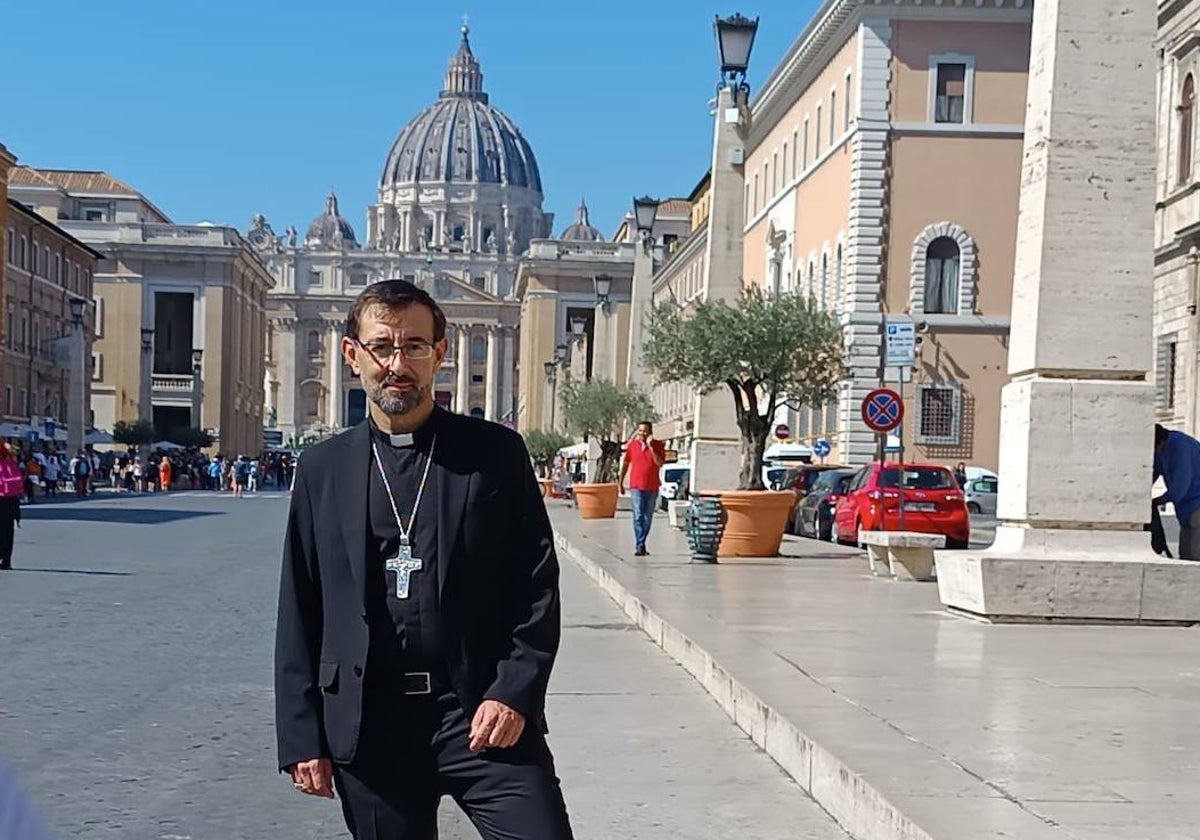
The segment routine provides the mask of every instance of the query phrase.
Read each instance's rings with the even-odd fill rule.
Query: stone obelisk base
[[[1064,622],[1071,623],[1200,624],[1200,562],[1170,560],[1151,553],[1145,532],[1083,530],[1033,529],[1001,526],[992,547],[983,552],[940,552],[936,559],[939,594],[943,605],[956,612],[995,622],[1016,623]]]

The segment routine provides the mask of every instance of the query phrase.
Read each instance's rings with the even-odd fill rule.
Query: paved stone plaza
[[[275,771],[271,663],[280,538],[287,504],[283,495],[265,494],[236,502],[227,496],[187,493],[152,497],[112,497],[27,508],[11,572],[0,574],[0,643],[5,661],[0,689],[0,757],[11,764],[62,838],[129,840],[250,840],[345,837],[337,804],[298,796]],[[578,838],[691,838],[845,838],[833,821],[732,723],[693,680],[651,643],[572,563],[564,562],[564,643],[550,698],[551,739]],[[450,802],[443,805],[443,838],[477,837]]]
[[[857,837],[872,840],[1195,840],[1200,817],[1195,791],[1200,782],[1197,627],[991,625],[953,616],[940,606],[937,585],[873,579],[861,550],[788,538],[779,558],[723,560],[718,566],[689,565],[685,538],[658,516],[649,543],[650,557],[633,558],[630,516],[584,522],[566,504],[556,503],[551,513],[560,537],[569,547],[559,555],[587,569],[723,703],[729,713]]]

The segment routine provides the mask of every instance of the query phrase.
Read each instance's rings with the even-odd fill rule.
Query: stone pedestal
[[[1149,515],[1154,387],[1147,381],[1152,349],[1155,86],[1152,56],[1156,27],[1154,4],[1107,0],[1059,0],[1035,5],[1018,231],[1009,358],[1010,383],[1003,392],[1001,417],[999,527],[994,545],[987,552],[946,552],[936,558],[942,603],[954,610],[996,621],[1200,622],[1200,564],[1156,558],[1141,527]]]

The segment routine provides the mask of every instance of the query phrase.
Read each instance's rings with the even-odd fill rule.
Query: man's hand
[[[295,763],[290,769],[293,784],[305,794],[333,799],[334,794],[332,780],[332,761],[326,757]]]
[[[526,723],[524,715],[496,700],[484,700],[478,708],[473,718],[469,735],[471,752],[478,752],[486,748],[509,748],[517,743],[523,732]]]

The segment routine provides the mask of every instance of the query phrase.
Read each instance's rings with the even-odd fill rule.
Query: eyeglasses
[[[356,343],[370,354],[376,361],[385,366],[389,364],[394,360],[397,353],[402,354],[406,360],[425,360],[431,358],[434,354],[434,345],[425,341],[415,340],[406,342],[400,345],[395,345],[390,342],[378,342],[364,343],[355,339]]]

